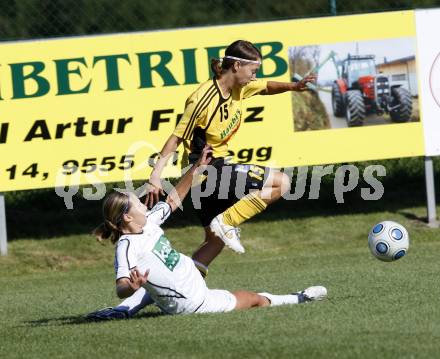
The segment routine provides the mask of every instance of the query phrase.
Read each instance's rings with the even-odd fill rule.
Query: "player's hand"
[[[130,280],[129,284],[132,290],[135,291],[141,287],[141,286],[147,282],[148,274],[149,274],[149,270],[148,270],[143,274],[142,275],[136,267],[135,269],[131,270],[130,273]]]
[[[317,78],[316,74],[310,74],[312,75],[308,75],[299,81],[295,83],[295,91],[301,91],[299,92],[310,90],[310,89],[308,86],[308,84],[315,86],[316,86],[316,78]]]
[[[196,167],[201,167],[209,164],[212,159],[212,147],[208,145],[205,145],[198,160],[196,164]]]
[[[160,179],[157,179],[153,177],[152,177],[148,180],[146,188],[147,193],[145,201],[145,205],[149,208],[151,208],[159,201],[159,197],[160,195],[164,196],[164,191],[161,184]]]

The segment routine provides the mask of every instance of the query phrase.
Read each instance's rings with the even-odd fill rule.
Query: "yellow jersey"
[[[198,89],[190,95],[186,102],[184,112],[173,133],[176,136],[183,139],[185,151],[183,165],[188,162],[194,162],[199,156],[205,144],[212,146],[214,158],[224,157],[228,155],[228,142],[241,125],[242,117],[242,100],[261,93],[267,89],[267,81],[261,80],[252,81],[241,89],[233,89],[228,97],[224,97],[218,84],[216,79],[214,78],[200,85]]]

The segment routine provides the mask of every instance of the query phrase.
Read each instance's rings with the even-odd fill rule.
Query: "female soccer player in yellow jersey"
[[[314,76],[308,76],[299,82],[293,83],[257,80],[256,75],[261,65],[262,57],[260,52],[252,43],[239,39],[228,46],[223,59],[213,60],[211,66],[215,76],[201,85],[186,101],[184,113],[174,131],[165,143],[150,177],[146,202],[150,208],[159,200],[159,194],[164,195],[160,181],[161,173],[169,158],[183,141],[185,150],[184,163],[195,163],[206,144],[211,146],[213,158],[210,164],[217,170],[214,192],[208,197],[201,198],[201,208],[196,211],[205,229],[205,240],[192,256],[201,273],[206,275],[208,265],[221,251],[225,244],[237,252],[243,253],[244,249],[240,242],[238,227],[241,223],[261,212],[271,203],[280,198],[289,188],[289,177],[283,173],[276,171],[267,171],[263,166],[236,164],[227,162],[228,150],[228,143],[239,128],[242,120],[242,100],[255,95],[269,95],[292,91],[302,91],[307,90],[306,84],[315,80]],[[235,187],[244,176],[245,190],[242,198],[236,198]],[[230,176],[230,181],[226,200],[223,189],[219,197],[221,179]],[[213,183],[207,178],[200,184],[202,192],[206,189],[207,183]]]

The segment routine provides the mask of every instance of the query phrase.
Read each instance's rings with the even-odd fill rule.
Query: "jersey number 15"
[[[229,119],[228,118],[229,113],[228,108],[228,104],[224,104],[224,105],[220,107],[220,111],[221,119],[220,119],[221,121]]]

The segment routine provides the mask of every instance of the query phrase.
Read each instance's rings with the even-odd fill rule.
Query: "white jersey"
[[[116,246],[115,265],[116,279],[129,278],[130,270],[136,267],[142,274],[149,270],[147,282],[144,286],[158,306],[166,312],[171,314],[195,312],[204,304],[208,289],[201,275],[190,258],[172,248],[170,243],[160,226],[170,215],[171,209],[167,203],[159,202],[147,213],[147,220],[142,232],[138,234],[125,234],[121,236]]]

